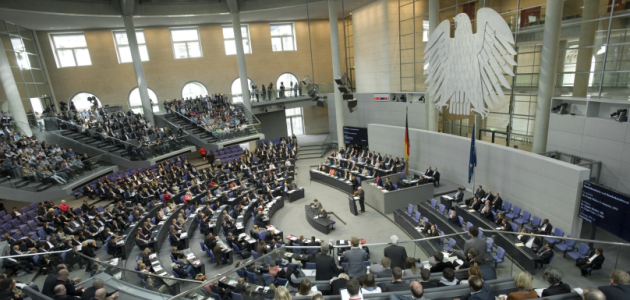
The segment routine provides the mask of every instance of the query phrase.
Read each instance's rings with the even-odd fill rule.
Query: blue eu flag
[[[470,157],[469,160],[469,168],[468,183],[472,182],[471,181],[472,176],[474,172],[474,168],[477,164],[476,160],[475,143],[475,125],[473,125],[473,131],[471,139]]]

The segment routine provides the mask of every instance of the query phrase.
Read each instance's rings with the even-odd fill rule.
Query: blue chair
[[[546,262],[546,264],[550,264],[553,259],[554,259],[555,255],[555,252],[552,248],[551,252],[552,251],[551,257],[550,257],[548,262]],[[545,262],[541,261],[537,261],[536,263],[535,261],[535,267],[539,262],[541,266],[541,270],[544,266]]]
[[[176,279],[177,278],[181,278],[173,269],[172,272]]]
[[[61,253],[62,262],[63,260],[65,263],[65,260],[67,252],[65,252]]]
[[[415,217],[413,219],[414,221],[419,223],[421,218],[421,213],[418,211],[415,212]]]
[[[575,246],[577,242],[574,240],[565,240],[565,242],[566,243],[554,245],[559,250],[564,252],[563,257],[566,257],[566,253],[575,249]],[[567,235],[567,237],[572,238],[574,237],[571,235]]]
[[[431,199],[431,207],[434,209],[436,209],[437,204],[437,200],[433,199]]]
[[[532,231],[535,226],[536,228],[540,226],[541,222],[542,221],[540,217],[534,215],[532,220],[530,224],[525,224],[524,227],[525,228],[530,231]]]
[[[276,281],[276,286],[286,286],[287,282],[287,279],[283,278],[277,278]]]
[[[252,250],[251,249],[252,256],[254,259],[258,259],[259,257],[258,253],[256,251]]]
[[[259,235],[259,240],[263,240],[263,241],[265,240],[267,231],[265,230],[264,230],[260,232]]]
[[[553,238],[556,237],[563,237],[564,235],[564,231],[558,228],[555,228],[554,231],[553,235],[554,237],[548,237],[544,238],[545,241],[551,244],[552,244],[552,246],[558,243],[562,242],[562,240],[557,238]]]
[[[590,247],[587,245],[581,242],[580,243],[578,247],[578,250],[574,252],[569,252],[568,254],[572,259],[576,261],[581,258],[583,258],[588,255],[588,254],[590,251]]]
[[[312,270],[316,269],[316,264],[314,263],[307,262],[306,265],[306,269],[314,269]]]
[[[509,223],[512,229],[512,232],[518,232],[518,225],[517,225],[514,223]]]
[[[406,174],[405,173],[401,173],[400,178],[402,180],[406,180],[407,178]]]
[[[397,184],[393,184],[394,190],[398,190],[398,185]]]
[[[239,270],[236,270],[237,275],[241,278],[246,279],[245,273],[244,273],[242,269],[237,269]]]
[[[474,226],[473,225],[471,222],[467,222],[466,227],[466,231],[468,231],[470,227]]]
[[[531,213],[527,211],[523,211],[522,217],[521,218],[517,218],[514,222],[520,225],[522,225],[530,221]]]
[[[505,216],[510,219],[514,219],[520,216],[521,210],[521,208],[520,207],[515,205],[513,211],[509,213],[506,213]]]
[[[441,204],[437,207],[439,207],[438,209],[439,213],[443,215],[445,210],[445,205]]]
[[[251,284],[256,284],[257,282],[256,274],[252,272],[247,271],[246,273],[247,275],[248,282],[253,283]]]
[[[452,238],[449,238],[449,242],[448,245],[443,247],[443,250],[450,252],[453,251],[453,247],[456,245],[456,241]]]
[[[512,206],[511,202],[507,201],[504,201],[503,209],[499,209],[496,211],[505,213],[510,212],[510,211],[512,207]]]
[[[408,206],[407,212],[406,212],[408,216],[411,216],[413,212],[413,204],[409,203]]]
[[[496,268],[498,263],[502,263],[504,261],[505,255],[506,254],[504,249],[502,247],[498,247],[496,253],[496,255],[493,255],[493,260],[492,260],[495,264],[495,268]]]
[[[347,263],[348,262],[342,262],[341,265],[344,270],[346,269]]]
[[[231,296],[232,300],[244,300],[241,294],[239,293],[237,293],[231,292]]]
[[[464,220],[462,216],[458,216],[459,222],[461,227],[462,226],[464,225]]]
[[[34,255],[33,258],[34,265],[37,266],[38,264],[39,259],[39,255]]]
[[[494,241],[492,238],[486,238],[486,240],[487,250],[486,248],[487,253],[492,253]]]
[[[265,273],[262,274],[263,280],[263,282],[265,286],[268,286],[274,282],[275,277]]]

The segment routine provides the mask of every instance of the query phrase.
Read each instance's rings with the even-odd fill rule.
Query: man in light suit
[[[406,248],[397,245],[399,240],[395,234],[390,237],[392,245],[384,249],[384,256],[391,260],[391,268],[400,267],[398,268],[404,269],[405,265],[405,261],[407,258]]]
[[[353,237],[351,239],[351,249],[343,252],[343,256],[345,257],[347,261],[346,272],[350,278],[360,278],[365,276],[367,272],[367,269],[363,262],[367,260],[367,253],[362,248],[359,242],[359,238]]]
[[[471,238],[465,242],[464,249],[463,251],[459,250],[456,250],[455,253],[457,257],[463,260],[466,260],[467,254],[470,248],[474,248],[478,250],[481,257],[485,257],[487,246],[486,241],[482,238],[478,238],[479,231],[476,226],[471,226],[468,231],[468,234]]]

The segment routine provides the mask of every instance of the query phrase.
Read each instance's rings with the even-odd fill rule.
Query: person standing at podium
[[[317,211],[321,210],[323,208],[321,203],[316,199],[314,199],[314,203],[310,206],[313,208]]]
[[[364,196],[364,192],[362,189],[362,187],[358,187],[357,192],[357,197],[359,197],[360,211],[362,213],[366,212],[365,211]]]

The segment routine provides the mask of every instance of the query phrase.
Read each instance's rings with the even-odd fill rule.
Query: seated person
[[[553,247],[550,243],[546,243],[544,248],[542,248],[538,251],[537,256],[538,254],[538,260],[537,258],[536,262],[541,264],[541,265],[546,263],[548,264],[552,256],[553,252],[552,247]]]
[[[453,268],[446,268],[442,270],[442,277],[439,282],[437,286],[451,286],[459,284],[459,280],[455,278],[455,272]]]
[[[382,284],[380,284],[381,289],[387,292],[406,291],[409,287],[409,283],[403,282],[402,279],[402,269],[398,267],[395,267],[392,271],[392,280],[393,281]]]
[[[547,297],[560,294],[570,293],[573,291],[568,284],[562,282],[562,275],[561,271],[552,267],[545,268],[545,271],[543,277],[550,285],[548,288],[544,289],[542,293],[542,297]]]
[[[587,255],[587,256],[576,261],[576,265],[580,268],[582,276],[586,276],[588,273],[588,269],[592,269],[594,265],[595,266],[601,266],[605,258],[603,254],[603,248],[596,248]]]
[[[620,270],[613,270],[610,276],[610,286],[600,286],[599,289],[605,295],[606,299],[613,300],[630,299],[630,276],[627,272]]]
[[[515,276],[514,281],[515,287],[519,290],[508,294],[507,297],[501,296],[498,298],[501,300],[513,300],[532,299],[539,298],[535,290],[533,290],[532,280],[532,275],[527,272],[521,272]]]
[[[450,213],[448,218],[450,223],[452,223],[461,226],[459,219],[454,210],[453,209]]]
[[[447,268],[454,269],[454,267],[452,263],[448,261],[444,263],[444,255],[441,251],[436,251],[433,256],[436,264],[430,269],[432,273],[438,272],[442,272],[443,270]]]

